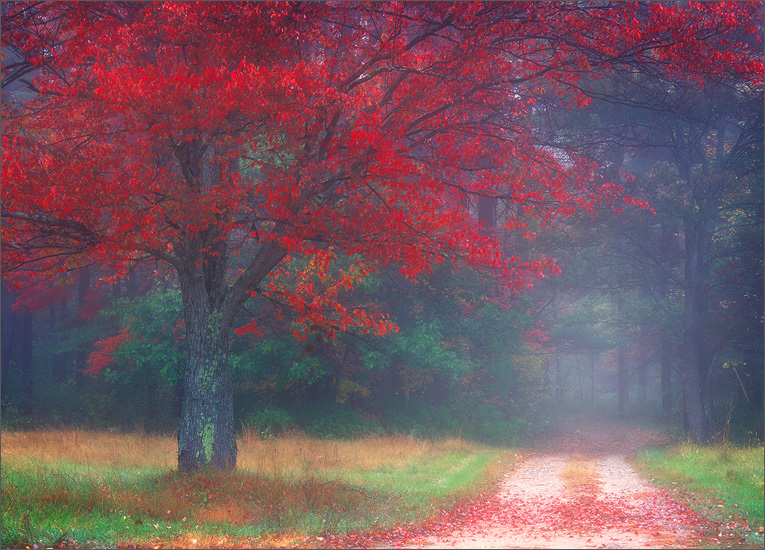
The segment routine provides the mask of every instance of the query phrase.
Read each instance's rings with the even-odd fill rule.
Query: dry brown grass
[[[565,483],[567,491],[574,493],[592,492],[597,489],[601,482],[596,470],[596,460],[586,455],[578,454],[574,454],[568,460],[560,474]]]
[[[176,463],[177,443],[171,436],[117,433],[76,429],[65,430],[42,430],[13,432],[5,430],[0,435],[0,442],[3,460],[23,459],[27,463],[42,463],[69,462],[73,464],[164,469],[174,467]]]
[[[246,434],[239,438],[238,468],[267,475],[297,475],[321,471],[331,473],[350,470],[361,471],[374,470],[383,465],[389,468],[402,467],[413,460],[443,452],[467,450],[469,445],[461,440],[449,439],[435,441],[414,439],[406,436],[368,437],[358,440],[328,440],[314,439],[298,434],[275,439],[262,439]]]
[[[141,547],[232,547],[234,538],[250,547],[292,547],[300,544],[294,533],[334,533],[350,528],[367,529],[390,517],[410,520],[414,510],[427,509],[434,501],[430,494],[409,493],[412,486],[450,481],[461,487],[466,461],[460,454],[474,455],[481,450],[475,445],[455,439],[435,441],[413,439],[409,437],[378,437],[347,441],[313,439],[300,434],[264,440],[245,432],[239,439],[238,469],[231,472],[210,471],[190,473],[176,471],[177,442],[173,436],[103,432],[73,429],[1,433],[4,484],[2,489],[3,519],[22,526],[24,510],[40,511],[34,527],[16,529],[14,541],[36,540],[49,531],[59,533],[58,517],[87,518],[88,530],[82,532],[85,543],[122,533],[121,543]],[[436,462],[446,468],[437,475],[452,478],[440,480],[430,468]],[[367,475],[385,481],[367,483]]]
[[[178,520],[187,517],[203,523],[224,521],[236,524],[256,520],[279,524],[288,511],[308,509],[321,510],[363,497],[360,489],[338,480],[339,473],[405,468],[414,461],[450,451],[466,450],[470,445],[457,439],[437,441],[418,440],[407,437],[378,437],[349,441],[314,439],[298,434],[272,439],[262,439],[247,433],[239,438],[238,469],[234,472],[203,472],[188,474],[175,471],[176,441],[172,436],[115,433],[73,429],[1,433],[3,463],[13,468],[32,470],[39,476],[58,481],[60,474],[51,474],[55,464],[72,464],[85,467],[91,484],[98,488],[81,495],[73,492],[64,477],[41,493],[40,500],[62,505],[121,509],[128,515],[149,517],[151,521]],[[100,476],[105,467],[122,471],[151,470],[153,482],[140,488],[112,479],[109,483]]]
[[[469,444],[455,438],[436,441],[414,439],[406,436],[374,437],[346,441],[313,439],[300,434],[294,434],[279,438],[263,439],[246,432],[238,438],[238,469],[271,477],[314,475],[321,471],[371,470],[384,465],[390,468],[402,467],[413,460],[446,451],[468,450]],[[62,462],[85,465],[162,469],[170,470],[176,467],[177,443],[174,437],[167,435],[131,434],[75,429],[66,430],[3,431],[0,436],[3,460],[40,464]]]

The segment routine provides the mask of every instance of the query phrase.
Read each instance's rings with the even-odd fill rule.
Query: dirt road
[[[589,422],[566,426],[557,434],[540,443],[502,482],[496,494],[462,512],[464,519],[454,528],[445,528],[408,546],[412,548],[646,548],[687,547],[697,519],[690,511],[653,487],[630,466],[627,457],[640,447],[660,442],[661,436],[655,431],[609,424]]]

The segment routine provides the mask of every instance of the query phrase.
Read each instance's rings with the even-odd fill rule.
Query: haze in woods
[[[762,4],[755,2],[370,2],[152,2],[2,3],[2,424],[11,429],[66,427],[174,435],[178,471],[237,469],[237,438],[245,429],[263,438],[296,432],[318,438],[406,435],[425,438],[457,437],[494,446],[512,445],[548,432],[560,417],[583,411],[614,419],[658,421],[698,443],[763,440],[763,113]]]

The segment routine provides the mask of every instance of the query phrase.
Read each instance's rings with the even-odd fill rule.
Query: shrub
[[[423,400],[403,399],[396,397],[387,398],[381,408],[382,414],[382,424],[388,433],[428,437],[436,437],[458,433],[460,428],[457,416],[450,407],[441,407]]]
[[[295,428],[297,424],[293,417],[287,410],[280,408],[268,408],[254,412],[246,419],[244,423],[247,428],[251,429],[262,437],[270,437],[282,435],[284,433]]]
[[[308,435],[313,437],[346,439],[368,435],[378,435],[382,433],[382,429],[378,423],[364,416],[362,412],[334,403],[321,403],[301,408],[300,413],[302,427]]]
[[[464,436],[482,442],[496,445],[509,444],[517,441],[521,436],[525,435],[526,427],[525,421],[516,417],[505,418],[499,409],[489,405],[475,403],[466,410],[463,432]]]

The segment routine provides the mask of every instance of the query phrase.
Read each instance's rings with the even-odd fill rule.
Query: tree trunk
[[[263,245],[241,277],[230,288],[225,281],[226,269],[225,239],[214,233],[201,232],[195,240],[184,244],[188,251],[186,261],[177,267],[183,304],[187,357],[184,375],[180,425],[178,435],[178,470],[189,471],[210,468],[229,471],[236,467],[237,446],[235,437],[232,377],[229,359],[229,342],[235,316],[249,296],[247,289],[255,287],[286,255],[286,250],[273,241]],[[200,254],[203,248],[207,254]]]
[[[15,298],[15,291],[8,289],[5,281],[3,279],[2,286],[0,325],[1,340],[0,349],[0,388],[8,388],[7,383],[11,356],[16,338],[15,333],[16,315],[12,308]]]
[[[185,235],[173,248],[180,254],[174,265],[177,271],[183,304],[187,355],[178,439],[178,469],[184,471],[206,469],[233,470],[236,466],[237,446],[235,437],[232,377],[229,359],[229,341],[235,317],[250,296],[249,291],[257,286],[288,253],[275,239],[280,230],[279,226],[273,229],[273,239],[262,244],[248,265],[230,287],[226,281],[228,262],[227,234],[221,232],[217,222],[210,222],[206,229],[188,228]],[[199,138],[177,145],[174,149],[179,171],[188,186],[203,192],[219,186],[222,170],[213,152]],[[295,204],[293,214],[302,206]]]
[[[22,313],[21,361],[22,387],[22,397],[23,395],[21,410],[27,416],[31,415],[33,411],[34,391],[34,384],[32,356],[32,326],[33,316],[32,312],[27,310]]]
[[[705,252],[711,244],[711,233],[705,235],[704,224],[703,220],[694,224],[694,220],[686,220],[685,235],[684,308],[683,312],[684,324],[684,337],[682,363],[683,393],[684,399],[684,418],[693,439],[699,442],[707,442],[710,436],[710,421],[704,405],[704,386],[710,363],[710,352],[707,340],[708,299],[706,284],[706,271],[704,263]]]
[[[563,407],[565,397],[564,390],[564,382],[561,365],[560,359],[560,355],[556,354],[555,365],[556,363],[555,390],[555,405],[559,408]]]
[[[745,368],[744,374],[742,377],[742,382],[746,387],[745,391],[747,401],[753,406],[756,411],[762,412],[765,407],[765,400],[763,368],[763,357],[761,349],[757,350],[750,346],[746,346],[743,351],[743,356]]]
[[[672,351],[671,340],[668,335],[663,334],[661,340],[660,358],[661,366],[661,399],[662,411],[666,414],[670,414],[673,407],[671,380],[672,360]]]
[[[626,404],[628,400],[628,380],[624,344],[618,346],[617,383],[617,393],[618,401],[617,406],[618,418],[623,419],[625,415]]]
[[[496,225],[496,209],[497,199],[494,197],[478,196],[477,214],[478,220],[485,225],[483,230],[487,232],[491,232],[491,229]]]
[[[648,364],[648,360],[643,360],[638,363],[637,378],[637,392],[636,399],[637,403],[644,405],[647,401]]]
[[[628,399],[629,387],[629,383],[626,362],[626,355],[624,347],[624,343],[620,341],[617,351],[617,408],[618,418],[623,419],[625,416],[625,410]],[[620,293],[617,297],[616,307],[617,309],[617,318],[620,325],[624,326],[622,318],[623,310],[623,298]],[[623,340],[622,335],[619,340]]]
[[[74,324],[75,327],[81,328],[85,326],[86,322],[82,317],[86,305],[88,292],[90,288],[91,278],[91,269],[87,267],[79,269],[78,276],[78,284],[77,303],[78,309],[77,313],[78,317]],[[87,360],[89,353],[88,347],[83,342],[78,348],[75,357],[75,386],[80,387],[83,381],[83,373],[87,367]]]
[[[214,298],[221,292],[211,292],[200,277],[181,276],[181,288],[183,300],[187,350],[187,362],[184,382],[181,420],[178,437],[178,470],[191,471],[208,468],[230,470],[235,469],[237,450],[234,428],[232,380],[228,353],[230,326],[224,322],[220,307],[221,301]],[[223,286],[222,280],[217,286]]]
[[[660,350],[659,348],[661,371],[661,403],[662,411],[667,415],[671,413],[673,408],[673,401],[671,380],[672,374],[672,342],[667,325],[661,328]],[[660,261],[665,270],[659,277],[659,289],[660,295],[665,302],[669,302],[670,298],[669,289],[669,274],[675,259],[675,248],[679,247],[676,241],[676,231],[665,221],[661,221],[660,226],[661,238]]]

